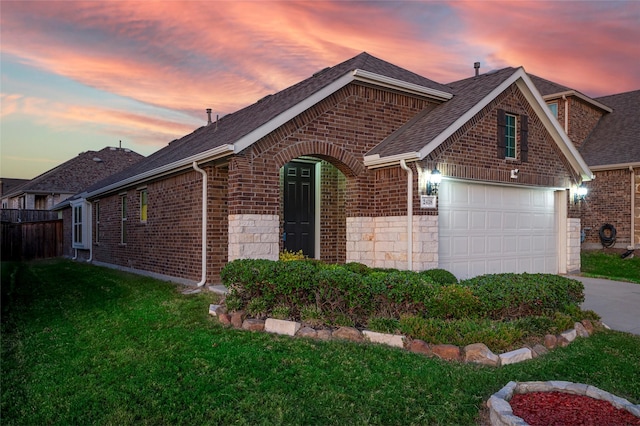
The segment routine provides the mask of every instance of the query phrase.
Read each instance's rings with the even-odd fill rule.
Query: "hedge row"
[[[357,263],[338,265],[309,260],[279,261],[244,259],[228,263],[222,271],[222,281],[230,291],[225,301],[229,310],[243,310],[255,317],[276,317],[301,321],[317,325],[341,325],[366,326],[370,318],[385,318],[398,319],[407,315],[446,320],[475,318],[498,319],[514,319],[529,316],[549,315],[576,306],[584,300],[582,282],[548,274],[502,274],[486,275],[459,282],[449,272],[438,269],[420,272],[376,269]]]

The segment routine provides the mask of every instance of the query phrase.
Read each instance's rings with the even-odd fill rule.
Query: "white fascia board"
[[[121,188],[135,184],[154,178],[192,167],[193,162],[209,161],[229,155],[233,154],[234,150],[233,145],[226,144],[180,160],[140,174],[131,177],[97,190],[90,193],[86,194],[85,199],[94,198],[99,195],[115,191]]]
[[[315,105],[338,90],[347,85],[354,80],[353,72],[349,72],[330,84],[305,99],[252,131],[238,140],[233,144],[235,153],[238,153],[252,145],[255,142]]]
[[[409,93],[432,98],[442,101],[452,99],[453,94],[434,89],[385,76],[360,69],[356,69],[353,73],[355,80],[372,83],[376,85],[398,90]]]
[[[588,97],[577,91],[573,90],[568,91],[560,92],[542,96],[542,98],[546,101],[560,99],[564,96],[574,96],[605,111],[610,113],[613,112],[613,109],[593,99]]]
[[[590,169],[593,171],[617,170],[624,169],[634,168],[639,168],[640,166],[640,162],[632,162],[628,163],[610,164],[606,165],[590,166]]]
[[[549,132],[560,149],[573,167],[580,174],[582,181],[588,181],[592,180],[594,176],[586,163],[574,145],[561,127],[558,121],[552,114],[546,103],[527,74],[523,70],[522,74],[516,83],[518,87],[527,99],[538,116]]]
[[[400,164],[401,160],[405,160],[406,162],[417,161],[421,159],[418,152],[411,152],[409,153],[405,153],[392,156],[382,157],[378,154],[367,156],[364,157],[364,165],[371,169],[378,168]]]

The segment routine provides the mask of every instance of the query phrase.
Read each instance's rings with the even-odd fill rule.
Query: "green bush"
[[[454,319],[477,318],[480,305],[480,301],[478,297],[474,295],[471,289],[457,284],[452,284],[445,286],[439,287],[438,291],[428,300],[426,313],[429,317],[445,319]]]
[[[571,305],[578,305],[584,301],[583,284],[576,280],[549,274],[509,274],[489,274],[461,281],[460,285],[470,288],[480,301],[480,315],[495,319],[509,319],[527,316],[537,316],[560,311]]]
[[[400,332],[400,322],[397,318],[377,317],[373,317],[369,319],[367,326],[368,329],[373,331],[392,334]]]
[[[431,269],[429,270],[421,271],[420,274],[428,277],[432,280],[437,284],[442,285],[458,284],[458,281],[454,274],[446,270],[442,269]]]

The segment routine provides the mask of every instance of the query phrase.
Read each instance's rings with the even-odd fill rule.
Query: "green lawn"
[[[625,259],[621,259],[620,254],[612,253],[607,253],[600,251],[586,251],[581,253],[581,273],[585,276],[600,278],[606,278],[614,280],[640,283],[640,257],[636,257]],[[640,256],[640,252],[636,251],[636,255]]]
[[[84,264],[57,260],[31,263],[2,265],[1,416],[2,425],[81,424],[201,424],[309,424],[328,425],[359,424],[476,424],[485,400],[509,381],[565,380],[590,384],[639,404],[640,394],[640,337],[608,330],[577,341],[542,358],[515,365],[495,368],[444,362],[393,348],[335,341],[323,342],[225,329],[207,312],[214,295],[181,295],[172,284]]]

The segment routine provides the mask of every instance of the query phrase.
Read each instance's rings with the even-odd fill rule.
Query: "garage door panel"
[[[449,270],[460,278],[464,278],[487,273],[510,272],[540,272],[557,273],[557,252],[556,217],[553,190],[545,190],[449,181],[445,180],[441,185],[439,205],[439,262],[442,267]]]

